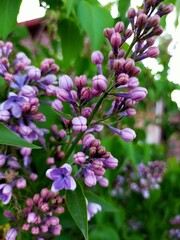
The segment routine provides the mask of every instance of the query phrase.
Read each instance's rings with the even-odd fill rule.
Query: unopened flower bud
[[[153,16],[148,19],[148,24],[150,27],[154,27],[158,26],[158,25],[160,21],[160,18],[157,14]]]
[[[124,85],[128,83],[129,77],[127,74],[123,73],[122,73],[118,75],[117,79],[116,83],[117,81],[117,85]]]
[[[133,19],[136,15],[136,12],[134,8],[130,8],[128,11],[127,15],[129,19]]]
[[[147,21],[147,15],[144,13],[140,13],[137,18],[136,23],[137,26],[140,27],[141,27],[145,25]]]
[[[92,142],[95,138],[92,134],[89,134],[85,135],[83,139],[83,143],[84,147],[89,147],[90,146]]]
[[[147,56],[151,58],[156,58],[159,54],[159,48],[155,46],[153,47],[149,47],[146,53],[147,53]]]
[[[68,102],[70,100],[69,93],[69,92],[62,88],[63,89],[57,89],[56,92],[56,96],[58,99],[59,100],[63,102]]]
[[[121,45],[122,39],[121,41],[121,37],[119,33],[115,32],[116,33],[113,33],[110,39],[110,43],[113,48],[117,48]]]
[[[82,111],[82,116],[86,118],[87,118],[91,115],[92,111],[92,108],[88,107],[84,108]]]
[[[27,220],[28,223],[35,223],[36,219],[36,214],[34,212],[30,212],[28,215]]]
[[[6,240],[15,240],[18,233],[18,231],[14,228],[12,228],[8,230],[5,237]]]
[[[124,36],[126,39],[131,37],[133,33],[133,30],[131,29],[126,29],[124,35]]]
[[[122,22],[117,22],[115,25],[115,32],[119,32],[120,33],[124,31],[124,23]]]
[[[104,162],[105,166],[106,167],[112,169],[116,168],[118,165],[118,160],[112,156],[108,157],[110,158],[106,158]]]
[[[27,184],[25,179],[23,178],[19,178],[16,183],[16,187],[19,189],[21,189],[25,188]]]
[[[124,68],[127,72],[131,70],[134,66],[135,64],[133,59],[129,58],[127,59],[126,60],[123,66]]]
[[[71,78],[67,75],[62,75],[64,76],[59,77],[59,87],[67,91],[68,91],[72,90],[73,84],[73,82]]]
[[[63,106],[62,102],[60,100],[56,99],[52,102],[51,107],[53,108],[60,112],[62,112]]]
[[[96,177],[93,171],[89,170],[88,169],[85,173],[85,177],[84,180],[85,184],[89,187],[93,187],[96,183],[97,182]]]
[[[34,67],[30,67],[30,69],[28,69],[28,73],[27,74],[30,79],[34,80],[38,80],[41,76],[41,74],[40,69]]]
[[[78,116],[80,117],[76,117],[72,119],[72,123],[73,127],[72,127],[75,132],[84,132],[87,128],[87,124],[86,126],[87,122],[87,119],[82,116]]]
[[[94,64],[98,65],[96,64],[102,64],[102,63],[104,59],[104,58],[103,54],[99,51],[94,51],[91,56],[91,60]]]
[[[96,75],[98,76],[94,76],[92,80],[92,87],[97,91],[102,92],[106,90],[107,84],[107,79],[102,75]]]
[[[83,152],[79,152],[75,154],[74,153],[73,159],[74,157],[74,162],[77,164],[81,164],[86,162],[86,157],[84,153]]]
[[[86,99],[87,100],[91,97],[92,93],[90,88],[88,87],[83,87],[81,90],[81,94],[80,92],[81,96],[81,99]]]
[[[87,82],[87,78],[86,75],[82,75],[78,77],[76,76],[74,79],[74,83],[76,87],[81,89],[81,88],[85,87]]]
[[[109,39],[110,39],[112,35],[115,31],[114,28],[107,28],[105,29],[104,30],[104,36],[108,38]]]

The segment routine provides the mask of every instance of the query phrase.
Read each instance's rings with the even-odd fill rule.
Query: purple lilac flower
[[[72,169],[71,165],[67,164],[65,164],[60,167],[61,168],[48,169],[46,172],[46,176],[52,180],[54,181],[52,185],[51,190],[54,192],[56,192],[63,189],[70,190],[74,190],[76,187],[76,183],[72,176],[70,176]]]
[[[100,205],[96,203],[88,202],[86,198],[87,209],[88,221],[93,217],[94,217],[94,215],[98,213],[98,212],[102,210],[101,206]]]
[[[15,240],[18,233],[17,229],[13,228],[11,228],[11,230],[10,228],[6,234],[5,239],[8,240]]]
[[[0,199],[5,205],[8,204],[11,198],[12,194],[12,187],[8,184],[0,184]]]
[[[23,104],[27,102],[27,99],[25,97],[19,96],[14,93],[11,92],[9,95],[8,101],[7,99],[4,103],[1,104],[1,109],[4,110],[10,110],[12,114],[15,118],[20,118],[22,114],[22,108]]]

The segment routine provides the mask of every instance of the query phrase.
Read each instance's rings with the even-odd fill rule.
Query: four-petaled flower
[[[46,172],[46,176],[52,180],[54,181],[52,185],[51,190],[54,192],[56,192],[62,189],[70,190],[74,190],[76,187],[76,183],[72,176],[70,176],[72,169],[71,165],[67,164],[65,164],[60,167],[61,168],[48,169]]]

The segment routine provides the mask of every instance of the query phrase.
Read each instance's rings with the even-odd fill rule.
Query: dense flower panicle
[[[169,235],[171,239],[175,240],[179,240],[180,238],[180,215],[176,215],[176,216],[170,219],[170,223],[172,228],[169,230]]]
[[[128,164],[124,170],[123,175],[119,175],[112,193],[114,195],[121,195],[126,194],[126,189],[129,190],[139,193],[146,199],[150,197],[150,190],[157,189],[160,187],[160,183],[162,182],[166,166],[165,162],[161,161],[153,161],[155,162],[150,162],[146,165],[142,163],[137,166],[137,170],[135,170],[129,165]]]

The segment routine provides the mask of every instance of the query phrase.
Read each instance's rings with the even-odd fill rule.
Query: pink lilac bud
[[[153,47],[149,47],[146,53],[147,53],[147,56],[151,58],[156,58],[159,54],[159,48],[155,46]]]
[[[87,100],[91,98],[92,94],[92,92],[90,88],[88,87],[83,87],[81,90],[81,94],[80,92],[81,96],[81,99],[86,99]]]
[[[105,159],[104,162],[105,167],[112,169],[116,168],[118,165],[118,160],[112,156],[110,156],[110,157]]]
[[[74,157],[74,163],[79,164],[85,163],[86,161],[86,157],[84,153],[83,152],[79,152],[75,154],[74,153],[73,159]]]
[[[115,32],[116,33],[113,33],[110,39],[110,43],[113,48],[117,48],[121,45],[122,39],[121,41],[121,37],[119,33]]]
[[[107,178],[100,176],[102,177],[98,177],[97,179],[100,185],[100,186],[104,187],[108,187],[109,183],[109,180]]]
[[[94,173],[94,172],[88,169],[86,171],[85,169],[84,176],[85,176],[84,181],[85,183],[88,187],[92,187],[96,185],[97,179],[96,181],[96,177]]]
[[[94,64],[98,65],[96,64],[102,64],[102,63],[104,59],[104,58],[103,54],[99,51],[94,51],[91,56],[91,60]]]
[[[141,72],[141,68],[136,66],[135,66],[134,67],[133,66],[131,70],[128,74],[131,76],[136,76]]]
[[[124,36],[126,39],[131,37],[133,33],[133,30],[131,29],[126,29],[124,35]]]
[[[5,237],[6,240],[15,240],[18,233],[17,229],[13,228],[12,228],[8,230]]]
[[[5,121],[5,122],[9,120],[10,118],[10,112],[6,110],[0,110],[0,119],[1,121]]]
[[[62,112],[63,106],[62,102],[60,100],[56,99],[52,102],[51,106],[52,108],[58,110],[56,111]]]
[[[22,230],[27,231],[29,230],[30,226],[30,224],[23,224],[22,229]]]
[[[22,156],[26,157],[25,156],[27,157],[28,156],[31,154],[32,150],[33,149],[24,147],[22,148],[21,148],[20,152]]]
[[[93,169],[94,172],[96,176],[103,176],[105,173],[105,169],[103,167],[98,169]]]
[[[124,31],[124,23],[122,22],[118,22],[116,23],[114,29],[115,27],[115,32],[119,32],[120,33]]]
[[[147,44],[147,46],[152,46],[155,42],[155,38],[153,37],[151,37],[146,40]]]
[[[55,225],[59,224],[59,218],[54,216],[53,215],[50,219],[51,225],[55,226]]]
[[[31,229],[31,233],[34,235],[38,235],[39,233],[39,227],[32,227]]]
[[[82,116],[78,116],[80,117],[76,117],[72,119],[72,123],[73,127],[72,127],[75,132],[84,132],[87,128],[87,124],[86,126],[87,122],[87,119]]]
[[[36,96],[36,92],[35,92],[34,88],[28,85],[24,85],[21,89],[20,94],[24,96],[29,98],[34,97]]]
[[[67,75],[62,75],[64,76],[59,77],[59,87],[67,91],[68,91],[72,90],[73,84],[73,82],[71,78]]]
[[[83,139],[83,143],[84,147],[89,147],[90,146],[92,142],[95,138],[92,134],[86,134]]]
[[[155,27],[159,25],[160,19],[161,18],[157,15],[153,15],[155,16],[149,17],[148,21],[148,25],[151,27]]]
[[[162,4],[159,6],[158,13],[158,14],[160,17],[164,15],[168,14],[172,12],[174,8],[173,4],[165,4],[167,5]]]
[[[115,31],[114,28],[105,28],[104,31],[104,36],[108,38],[109,39],[110,39],[112,35]]]
[[[138,87],[139,83],[138,79],[135,77],[131,77],[130,79],[129,77],[128,86],[129,88],[133,88]]]
[[[102,92],[106,90],[107,84],[107,79],[102,75],[96,75],[98,76],[94,76],[92,80],[92,87],[97,91],[98,91]]]
[[[26,205],[27,207],[32,208],[34,204],[33,200],[31,198],[27,198],[29,199],[26,199]]]
[[[38,80],[41,76],[41,74],[40,69],[34,67],[30,67],[30,69],[28,69],[28,73],[27,74],[30,79],[34,80]]]
[[[123,66],[124,68],[127,72],[131,70],[134,66],[135,64],[133,59],[129,58],[128,60],[127,58]]]
[[[152,36],[155,36],[153,35],[157,36],[161,35],[163,32],[163,28],[160,26],[158,26],[154,28],[152,32]]]
[[[26,126],[20,126],[19,129],[20,134],[22,134],[24,136],[28,136],[32,131],[32,129],[30,127]]]
[[[64,138],[67,134],[65,130],[63,129],[61,130],[57,133],[57,134],[59,138]]]
[[[82,116],[86,118],[87,118],[91,115],[92,111],[92,108],[88,107],[84,108],[82,111]]]
[[[128,11],[127,15],[129,19],[133,19],[136,15],[136,12],[134,8],[130,8]]]
[[[31,173],[29,176],[29,178],[33,181],[35,181],[38,177],[38,175],[34,173]]]
[[[145,25],[147,21],[147,15],[143,13],[140,13],[137,18],[136,23],[137,26],[141,27]]]
[[[28,215],[27,220],[28,223],[35,223],[37,217],[35,213],[34,212],[30,212]]]
[[[112,66],[114,70],[118,71],[121,70],[125,62],[125,59],[123,58],[119,58],[121,59],[115,59],[113,63],[113,66]]]
[[[132,108],[130,108],[126,110],[127,116],[135,116],[136,114],[136,110]]]
[[[93,169],[99,169],[103,167],[103,162],[101,160],[97,159],[95,160],[93,160],[92,163]]]
[[[2,154],[0,154],[0,167],[1,167],[5,164],[6,160],[6,156]]]
[[[78,77],[76,76],[74,79],[74,83],[76,87],[81,89],[81,88],[85,87],[87,83],[87,79],[86,75],[82,75]]]
[[[117,84],[119,85],[123,85],[128,83],[129,77],[127,74],[123,73],[122,73],[118,75],[117,80]]]
[[[42,232],[44,233],[48,232],[48,226],[46,225],[41,225],[41,227],[40,227]]]
[[[56,225],[52,228],[52,234],[56,236],[59,236],[61,232],[62,228],[60,224]]]
[[[56,96],[58,99],[59,100],[63,102],[68,102],[70,100],[69,96],[69,92],[64,89],[56,89]]]
[[[22,189],[26,187],[27,185],[26,180],[23,178],[19,178],[16,182],[16,186],[18,189]]]
[[[46,93],[48,96],[52,95],[56,95],[56,92],[58,88],[56,86],[52,85],[49,85],[45,87],[46,91]]]

